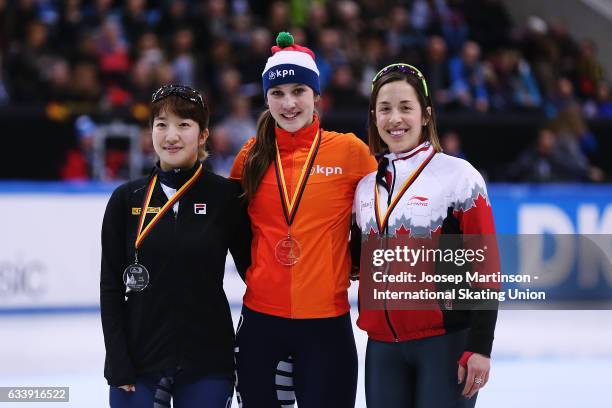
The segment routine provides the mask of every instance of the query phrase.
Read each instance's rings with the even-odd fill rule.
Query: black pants
[[[153,382],[149,379],[139,379],[135,385],[135,391],[128,392],[116,387],[110,387],[109,394],[110,408],[169,408],[171,404],[175,408],[230,408],[233,392],[233,382],[230,376],[212,375],[196,377],[191,376],[187,377],[179,374],[171,376],[162,375],[158,380]]]
[[[238,329],[236,354],[237,368],[237,395],[244,408],[274,408],[292,406],[296,399],[300,408],[353,408],[355,403],[357,376],[357,353],[349,313],[338,317],[314,319],[289,319],[272,316],[256,312],[244,307]]]
[[[465,384],[457,384],[458,361],[465,348],[467,332],[464,330],[444,335],[397,343],[382,342],[369,339],[366,354],[365,377],[366,400],[368,408],[471,408],[475,406],[477,394],[470,399],[465,398],[461,394]]]

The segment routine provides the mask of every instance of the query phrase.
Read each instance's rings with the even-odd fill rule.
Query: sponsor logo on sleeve
[[[147,214],[155,214],[160,212],[161,208],[162,207],[148,207],[147,210]],[[141,207],[132,207],[132,215],[140,215],[142,210]]]
[[[195,203],[194,206],[194,213],[198,215],[205,215],[206,213],[206,204],[204,203]]]

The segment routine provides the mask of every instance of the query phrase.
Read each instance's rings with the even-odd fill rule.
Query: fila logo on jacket
[[[389,218],[388,231],[390,235],[405,234],[416,237],[431,237],[432,233],[440,233],[444,221],[451,213],[459,222],[460,232],[465,234],[476,233],[493,233],[494,229],[491,209],[484,181],[479,172],[465,160],[457,158],[441,153],[437,153],[401,198]],[[356,191],[354,209],[357,223],[363,235],[378,234],[374,204],[374,185],[377,173],[371,173],[361,180]],[[394,179],[393,200],[404,183],[432,151],[432,147],[424,148],[428,145],[421,145],[410,152],[397,155],[392,153],[385,155],[389,160],[388,170]],[[379,183],[379,210],[382,217],[387,209],[388,191]]]

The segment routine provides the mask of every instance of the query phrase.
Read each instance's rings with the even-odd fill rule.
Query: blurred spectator
[[[100,72],[106,84],[112,84],[116,83],[118,79],[124,77],[130,69],[130,64],[128,52],[128,43],[122,38],[121,27],[119,23],[114,19],[108,18],[102,25],[97,41],[97,53],[99,61]]]
[[[149,29],[150,25],[150,16],[149,16],[146,8],[147,4],[147,0],[126,0],[121,19],[121,23],[125,37],[128,42],[135,42],[143,33]]]
[[[95,64],[88,62],[79,62],[74,68],[72,76],[72,82],[71,86],[73,95],[76,101],[89,106],[89,109],[85,108],[83,109],[92,112],[98,108],[101,101],[103,90],[102,86],[99,80],[97,68]]]
[[[493,71],[492,80],[490,84],[491,90],[491,104],[496,110],[529,109],[539,108],[542,104],[542,99],[535,79],[531,72],[529,64],[523,59],[518,51],[509,49],[499,50],[493,62]]]
[[[161,84],[161,83],[158,79],[157,73],[158,71],[157,67],[148,64],[143,60],[139,60],[133,65],[131,74],[133,78],[131,82],[130,93],[133,102],[148,105],[152,94]]]
[[[9,28],[9,11],[7,5],[7,0],[0,0],[0,57],[6,53],[8,49],[9,41],[10,37]],[[0,66],[2,66],[1,63],[3,61],[0,61]]]
[[[367,110],[368,104],[368,99],[363,96],[355,87],[355,79],[350,65],[340,65],[335,71],[331,82],[326,92],[323,96],[325,101],[325,110],[341,110],[346,111],[359,112]]]
[[[474,109],[480,112],[486,112],[489,108],[489,98],[485,83],[484,70],[480,57],[480,47],[474,41],[467,41],[464,45],[461,55],[451,59],[449,64],[451,85],[450,93],[451,99],[462,107]]]
[[[550,97],[546,104],[546,113],[549,118],[553,118],[559,115],[559,113],[568,108],[578,105],[578,101],[575,95],[572,82],[567,77],[561,77],[557,79],[555,92]]]
[[[92,31],[85,31],[76,39],[74,48],[65,51],[64,53],[67,57],[73,66],[79,62],[85,62],[85,61],[97,64],[98,60],[97,39],[97,34]]]
[[[310,7],[308,14],[308,21],[305,28],[306,32],[306,36],[309,44],[314,44],[323,28],[327,26],[329,19],[328,15],[327,10],[323,4],[318,2],[313,2]]]
[[[447,49],[446,44],[443,38],[439,36],[431,36],[428,41],[423,66],[423,73],[427,81],[428,89],[435,106],[438,109],[443,109],[445,105],[449,102],[449,89],[450,83],[447,54]]]
[[[209,140],[210,152],[207,162],[211,167],[213,172],[224,177],[228,177],[230,173],[235,157],[235,153],[232,147],[231,137],[228,129],[223,126],[216,126],[212,128]]]
[[[578,163],[571,160],[558,148],[557,136],[551,128],[542,128],[539,132],[535,143],[524,151],[515,162],[510,165],[508,171],[508,178],[513,181],[542,183],[545,182],[578,181],[586,181],[589,179],[588,168],[584,163]]]
[[[44,86],[44,72],[52,56],[47,50],[48,28],[46,24],[38,20],[31,20],[27,26],[26,31],[26,37],[24,42],[13,49],[7,62],[9,90],[13,101],[25,103],[26,102],[30,103],[43,101],[44,96],[40,91]]]
[[[219,124],[227,133],[229,146],[228,148],[231,154],[235,155],[249,139],[255,135],[256,131],[256,123],[251,114],[251,105],[249,99],[244,97],[238,96],[231,99],[231,110],[228,116]]]
[[[228,40],[224,38],[216,38],[209,47],[209,54],[206,58],[213,63],[208,68],[205,82],[211,89],[214,95],[215,99],[222,97],[220,84],[222,75],[225,71],[235,69],[236,63],[238,56],[234,53]]]
[[[82,11],[82,0],[66,0],[63,4],[63,6],[60,11],[59,21],[57,25],[57,31],[55,39],[59,44],[69,44],[79,37],[81,31],[85,28],[84,23],[84,19]],[[64,50],[65,52],[69,50]]]
[[[72,101],[72,94],[70,85],[72,74],[70,66],[67,61],[61,58],[56,58],[51,61],[46,73],[46,86],[44,90],[46,100],[57,102],[67,102]]]
[[[256,97],[257,105],[262,105],[264,101],[262,94],[262,83],[261,72],[267,61],[267,59],[270,55],[270,50],[272,42],[272,37],[269,31],[264,28],[256,28],[251,32],[250,39],[250,43],[247,51],[242,56],[238,65],[242,80],[244,92],[244,95],[248,97]]]
[[[596,46],[592,41],[586,40],[581,43],[580,46],[576,69],[578,85],[581,96],[586,97],[591,97],[595,96],[598,83],[603,79],[603,69],[596,57]]]
[[[316,59],[316,63],[320,74],[319,76],[321,91],[324,90],[331,79],[335,67],[342,65],[347,64],[348,60],[341,46],[341,36],[339,30],[332,28],[326,28],[321,30],[317,42],[318,47],[315,51]]]
[[[232,101],[237,98],[241,97],[241,76],[239,71],[233,67],[229,67],[220,73],[218,96],[212,101],[214,109],[213,114],[216,117],[225,115],[232,110]]]
[[[410,16],[411,24],[414,28],[422,32],[429,32],[434,19],[434,15],[433,11],[430,6],[430,1],[426,0],[414,0],[412,3],[412,7],[410,12]]]
[[[380,35],[375,33],[371,33],[363,39],[361,59],[357,61],[361,67],[361,75],[359,87],[359,92],[368,99],[372,89],[372,80],[379,69],[386,65],[384,60],[385,56],[385,51],[384,42]]]
[[[448,155],[463,159],[466,159],[466,156],[462,150],[460,137],[457,132],[453,131],[446,131],[442,136],[440,140],[443,152]]]
[[[75,120],[75,132],[77,136],[78,147],[67,150],[67,155],[64,161],[64,164],[60,170],[60,175],[63,180],[80,181],[86,180],[91,177],[92,171],[91,167],[93,160],[94,141],[97,126],[89,116],[82,115]]]
[[[278,33],[282,31],[288,31],[290,26],[293,26],[290,20],[289,5],[284,1],[274,1],[270,6],[267,22],[267,27],[271,33]]]
[[[170,63],[172,67],[176,81],[181,84],[196,87],[196,75],[198,71],[198,64],[196,55],[194,53],[194,41],[193,32],[189,29],[183,28],[177,30],[174,35],[172,59]]]
[[[239,53],[247,51],[251,40],[252,22],[250,16],[246,14],[242,14],[233,16],[232,21],[232,30],[230,36],[230,41],[234,49]]]
[[[509,14],[501,0],[471,0],[464,1],[462,7],[470,33],[470,38],[476,42],[482,47],[483,53],[487,54],[491,51],[507,46],[509,41],[508,37],[512,27],[512,22]]]
[[[439,20],[440,30],[447,44],[451,55],[455,55],[461,52],[463,46],[468,38],[469,28],[461,9],[461,0],[448,0],[447,2],[443,1],[436,1],[436,14]]]
[[[157,162],[158,161],[158,157],[154,149],[153,145],[151,132],[151,128],[147,125],[148,126],[142,126],[140,132],[140,146],[142,153],[142,171],[143,175],[148,175]]]
[[[9,20],[10,27],[9,28],[10,36],[20,42],[28,42],[27,38],[32,34],[29,34],[31,23],[42,22],[40,19],[39,7],[36,1],[32,0],[13,0],[11,5],[12,7]]]
[[[0,106],[5,105],[7,102],[8,104],[9,96],[4,80],[4,75],[2,67],[2,56],[0,53]]]
[[[189,29],[193,32],[197,23],[195,20],[189,4],[187,0],[174,0],[166,2],[166,6],[162,9],[161,16],[156,28],[158,36],[164,44],[172,43],[172,38],[175,32],[180,29]]]
[[[549,37],[555,44],[558,54],[558,74],[567,76],[573,78],[576,76],[576,67],[578,51],[578,47],[575,41],[571,38],[567,24],[563,19],[553,19],[549,25]]]
[[[597,139],[590,131],[583,116],[579,105],[572,105],[563,110],[551,123],[558,136],[558,143],[561,149],[568,160],[581,164],[581,166],[588,167],[590,163],[597,162],[599,156]]]
[[[188,0],[174,0],[172,1],[166,1],[164,5],[161,9],[161,15],[157,25],[159,30],[160,37],[167,33],[171,34],[180,28],[189,27],[191,22],[192,23],[190,5]]]
[[[109,17],[114,17],[116,13],[113,10],[113,6],[114,0],[94,0],[93,3],[84,7],[83,17],[84,19],[84,24],[86,27],[95,28],[100,27]]]
[[[548,25],[542,18],[535,16],[530,16],[527,21],[521,40],[521,49],[527,60],[530,61],[534,74],[540,85],[541,90],[545,97],[550,98],[555,92],[557,86],[556,81],[561,73],[559,69],[561,68],[559,47],[555,39],[549,35]]]
[[[223,0],[205,0],[206,9],[205,10],[205,18],[207,22],[207,36],[206,40],[222,37],[229,38],[231,31],[227,11],[227,3]]]
[[[391,8],[387,17],[388,23],[386,34],[386,41],[390,56],[395,58],[399,57],[403,61],[410,62],[418,66],[419,57],[425,47],[427,39],[424,33],[412,27],[410,21],[408,13],[405,7],[397,5]]]
[[[597,87],[596,97],[587,101],[584,106],[585,115],[589,118],[612,118],[612,99],[610,93],[610,84],[606,81],[600,81]]]
[[[341,27],[337,32],[340,36],[340,46],[343,50],[344,57],[348,61],[353,60],[358,57],[360,53],[359,44],[359,35],[362,30],[364,25],[361,19],[361,10],[359,5],[356,1],[350,0],[340,0],[331,4],[334,10],[334,15],[336,22],[333,27]],[[331,60],[332,66],[336,66],[336,62]]]

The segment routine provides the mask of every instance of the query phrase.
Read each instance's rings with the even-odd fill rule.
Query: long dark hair
[[[421,80],[415,75],[398,70],[393,70],[383,75],[374,82],[369,104],[368,121],[368,142],[370,150],[374,155],[387,151],[388,147],[379,134],[376,125],[375,105],[381,87],[389,83],[397,81],[404,81],[411,85],[416,91],[418,101],[422,111],[427,120],[427,124],[423,127],[419,143],[424,140],[428,140],[437,152],[442,150],[439,140],[436,127],[436,118],[434,108],[430,97],[425,94],[425,89]],[[431,106],[431,114],[428,115],[426,108]]]
[[[248,152],[243,171],[241,180],[245,196],[249,202],[255,194],[267,169],[274,159],[275,151],[275,129],[276,123],[269,109],[266,109],[260,116],[257,123],[256,135],[254,143]]]

